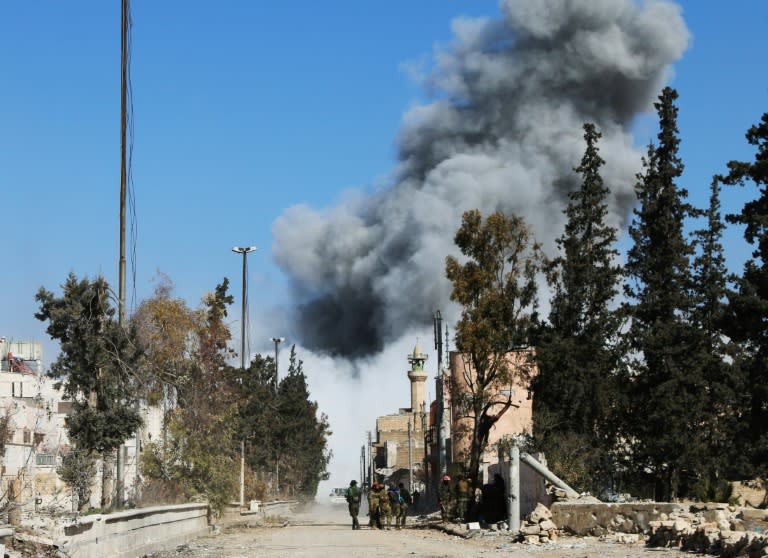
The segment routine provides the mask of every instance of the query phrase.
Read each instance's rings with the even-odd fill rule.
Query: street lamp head
[[[270,339],[270,340],[275,343],[281,343],[286,340],[285,339],[284,337],[274,337]]]
[[[242,247],[236,246],[232,248],[232,252],[238,253],[245,254],[256,251],[257,247],[253,246],[247,247]]]

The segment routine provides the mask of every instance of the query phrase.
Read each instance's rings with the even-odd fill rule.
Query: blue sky
[[[272,351],[268,336],[278,335],[296,341],[291,332],[273,329],[274,311],[289,306],[287,280],[272,258],[272,225],[290,207],[333,208],[353,190],[380,191],[392,183],[401,118],[412,106],[430,99],[404,68],[433,66],[435,46],[452,42],[451,21],[458,16],[499,18],[499,6],[490,0],[391,0],[379,3],[345,0],[310,2],[133,0],[132,78],[135,116],[134,175],[138,231],[135,290],[138,301],[151,294],[156,269],[170,276],[179,294],[193,306],[226,275],[237,301],[230,314],[236,345],[239,332],[240,257],[229,250],[235,245],[257,245],[260,250],[248,257],[253,351]],[[44,340],[46,366],[56,350],[35,318],[35,292],[41,285],[55,292],[71,270],[81,277],[102,274],[116,287],[118,245],[120,0],[0,1],[0,203],[4,244],[0,294],[0,334],[15,340]],[[754,158],[743,134],[768,108],[768,33],[768,3],[764,0],[684,0],[683,17],[692,36],[688,49],[669,72],[669,83],[679,90],[681,154],[687,168],[680,184],[690,190],[693,203],[705,205],[711,176],[724,170],[727,160]],[[331,482],[343,486],[356,471],[360,444],[374,417],[408,404],[405,354],[413,348],[413,336],[405,336],[385,353],[364,363],[343,363],[305,352],[312,393],[332,421],[334,454]],[[749,251],[735,230],[725,237],[729,265],[737,271]],[[654,115],[636,118],[634,142],[641,147],[656,136]],[[755,192],[723,191],[724,211],[737,211]],[[379,394],[394,384],[400,399],[384,400]],[[431,328],[419,333],[427,350]],[[382,379],[381,370],[403,372]]]
[[[286,280],[271,257],[272,223],[287,207],[302,203],[317,208],[333,206],[348,189],[373,190],[386,187],[395,164],[395,142],[403,112],[426,96],[404,69],[406,64],[430,66],[435,45],[451,41],[451,20],[459,15],[499,17],[497,2],[481,0],[278,2],[229,1],[220,3],[134,0],[132,70],[135,120],[134,177],[138,227],[135,289],[138,300],[150,294],[156,269],[165,273],[175,282],[178,294],[194,304],[224,276],[230,277],[234,294],[239,295],[240,258],[229,251],[233,245],[258,245],[259,251],[249,257],[251,309],[287,299]],[[43,324],[34,319],[36,290],[42,285],[55,291],[68,272],[91,276],[101,273],[116,287],[119,177],[119,0],[74,2],[7,0],[0,4],[0,197],[5,245],[0,306],[0,334],[13,338],[46,340]],[[682,155],[687,169],[681,185],[688,187],[695,203],[704,204],[711,174],[722,171],[728,159],[753,157],[743,134],[768,108],[768,74],[766,68],[768,5],[764,0],[742,0],[727,4],[705,0],[690,0],[680,3],[693,41],[672,71],[670,83],[679,90]],[[737,269],[747,252],[736,231],[727,237],[729,262]],[[637,120],[635,140],[642,146],[655,135],[655,120],[651,117]],[[745,199],[741,192],[725,191],[722,197],[726,210],[736,210]]]

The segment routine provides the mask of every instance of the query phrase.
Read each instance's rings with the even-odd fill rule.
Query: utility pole
[[[409,472],[409,493],[413,493],[413,460],[412,437],[412,423],[410,418],[408,421],[408,450]]]
[[[232,252],[242,254],[242,294],[241,317],[241,370],[244,375],[245,370],[247,323],[247,254],[257,250],[256,246],[244,247],[237,246],[232,248]],[[244,506],[245,462],[244,452],[245,450],[245,441],[241,439],[241,457],[240,480],[240,506]]]
[[[241,369],[245,371],[247,323],[247,254],[257,250],[256,246],[244,247],[237,246],[232,248],[232,252],[242,254],[242,303],[241,310]]]
[[[279,344],[283,342],[286,339],[282,337],[274,337],[270,339],[275,344],[275,363],[274,388],[275,396],[278,392],[278,380],[279,370],[278,366]],[[275,464],[275,496],[279,498],[279,456],[277,454]]]
[[[369,456],[368,489],[370,490],[374,481],[374,460],[372,444],[372,436],[370,430],[367,433],[367,441]]]
[[[120,328],[124,327],[125,316],[126,248],[126,228],[125,224],[127,179],[126,157],[127,131],[127,113],[128,109],[127,100],[128,78],[128,59],[130,16],[130,0],[122,0],[121,5],[121,134],[120,149],[121,153],[120,174],[119,228],[118,321]],[[119,509],[124,504],[124,448],[122,442],[117,449],[116,472],[116,505]],[[136,438],[136,460],[138,464],[139,431],[137,429]]]
[[[446,448],[446,430],[444,422],[445,412],[445,393],[444,378],[442,364],[442,350],[443,346],[442,335],[442,318],[441,313],[438,309],[433,317],[434,330],[435,348],[437,351],[437,374],[436,378],[437,404],[437,413],[436,422],[438,455],[440,475],[444,475],[447,471]]]
[[[366,459],[365,445],[361,446],[360,467],[360,480],[361,490],[364,489],[365,483]]]
[[[427,419],[426,403],[422,403],[421,408],[421,418],[422,432],[424,437],[423,441],[424,447],[423,469],[424,477],[424,492],[422,495],[423,501],[425,504],[430,501],[431,487],[430,483],[431,479],[430,471],[431,467],[429,457],[431,454],[429,435],[429,427]]]

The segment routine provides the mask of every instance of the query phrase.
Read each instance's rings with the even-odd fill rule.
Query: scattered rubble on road
[[[600,535],[576,533],[566,525],[557,525],[551,510],[540,503],[522,523],[519,534],[511,538],[505,523],[481,528],[479,523],[460,524],[443,522],[434,514],[417,518],[414,526],[436,528],[450,534],[466,538],[491,537],[504,538],[503,547],[510,544],[539,545],[551,545],[566,536],[572,545],[574,540],[599,541],[621,545],[676,549],[725,557],[745,556],[751,558],[768,557],[768,509],[756,509],[737,507],[719,503],[697,504],[663,504],[651,502],[618,505],[589,500],[578,507],[570,506],[565,517],[576,525],[585,525]],[[589,516],[586,522],[575,516],[579,513]]]

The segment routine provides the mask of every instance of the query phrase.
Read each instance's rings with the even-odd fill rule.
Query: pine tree
[[[750,459],[753,473],[768,477],[768,367],[768,281],[768,113],[764,113],[760,122],[749,129],[746,135],[748,143],[756,148],[755,158],[753,162],[732,161],[728,163],[729,174],[722,179],[726,185],[753,185],[759,194],[755,199],[746,203],[739,214],[726,216],[729,221],[744,226],[744,239],[755,248],[750,259],[746,262],[741,276],[737,282],[737,290],[729,296],[731,318],[728,325],[728,332],[744,346],[743,364],[749,400],[744,410],[746,427],[743,450]]]
[[[608,455],[614,444],[611,415],[616,406],[616,351],[613,346],[619,326],[618,315],[609,306],[618,293],[622,269],[615,263],[618,253],[615,247],[616,229],[606,224],[608,191],[599,172],[605,161],[600,157],[597,144],[601,135],[592,124],[584,124],[586,148],[580,166],[573,170],[582,176],[581,187],[569,195],[571,201],[565,210],[567,221],[564,233],[557,241],[561,254],[548,265],[548,279],[553,291],[549,320],[535,346],[539,373],[534,382],[534,433],[546,455],[551,467],[568,481],[589,490],[599,489],[601,479],[609,468]]]
[[[706,226],[694,233],[694,245],[697,251],[693,264],[695,306],[692,317],[701,335],[697,351],[701,356],[701,366],[705,389],[700,396],[705,399],[707,412],[699,432],[707,446],[707,456],[699,465],[700,477],[693,489],[693,495],[703,500],[722,501],[728,491],[725,475],[737,469],[740,458],[735,442],[739,437],[735,435],[739,427],[738,417],[742,401],[743,385],[739,372],[737,347],[724,334],[726,311],[725,301],[728,292],[727,279],[728,275],[721,241],[724,228],[720,211],[720,179],[716,177],[712,180],[709,206],[703,215],[706,219]]]
[[[676,92],[667,86],[655,104],[660,123],[657,146],[650,145],[644,163],[644,173],[639,174],[636,189],[639,205],[629,232],[633,244],[627,255],[625,293],[628,299],[627,309],[631,322],[627,336],[628,346],[633,355],[628,367],[626,410],[623,420],[625,446],[630,460],[629,466],[638,477],[650,470],[657,501],[677,497],[684,476],[700,461],[705,452],[701,439],[689,434],[699,430],[704,412],[702,396],[704,385],[696,345],[699,335],[690,320],[694,305],[690,267],[692,248],[683,233],[684,222],[694,212],[686,202],[687,192],[676,184],[684,169],[678,154],[679,142],[677,124]]]
[[[280,441],[281,457],[281,485],[289,488],[288,495],[305,501],[314,499],[319,481],[328,478],[327,468],[331,455],[327,447],[328,437],[331,433],[325,413],[318,416],[318,404],[310,400],[302,361],[297,358],[294,345],[290,352],[288,375],[280,382],[278,394],[279,408],[275,437]]]
[[[274,472],[277,440],[278,435],[275,429],[278,412],[278,402],[274,387],[275,371],[274,358],[270,356],[266,357],[256,354],[237,384],[240,388],[238,396],[240,421],[239,429],[241,438],[247,440],[246,457],[249,466],[252,470],[260,472]],[[240,375],[239,369],[235,374]]]

